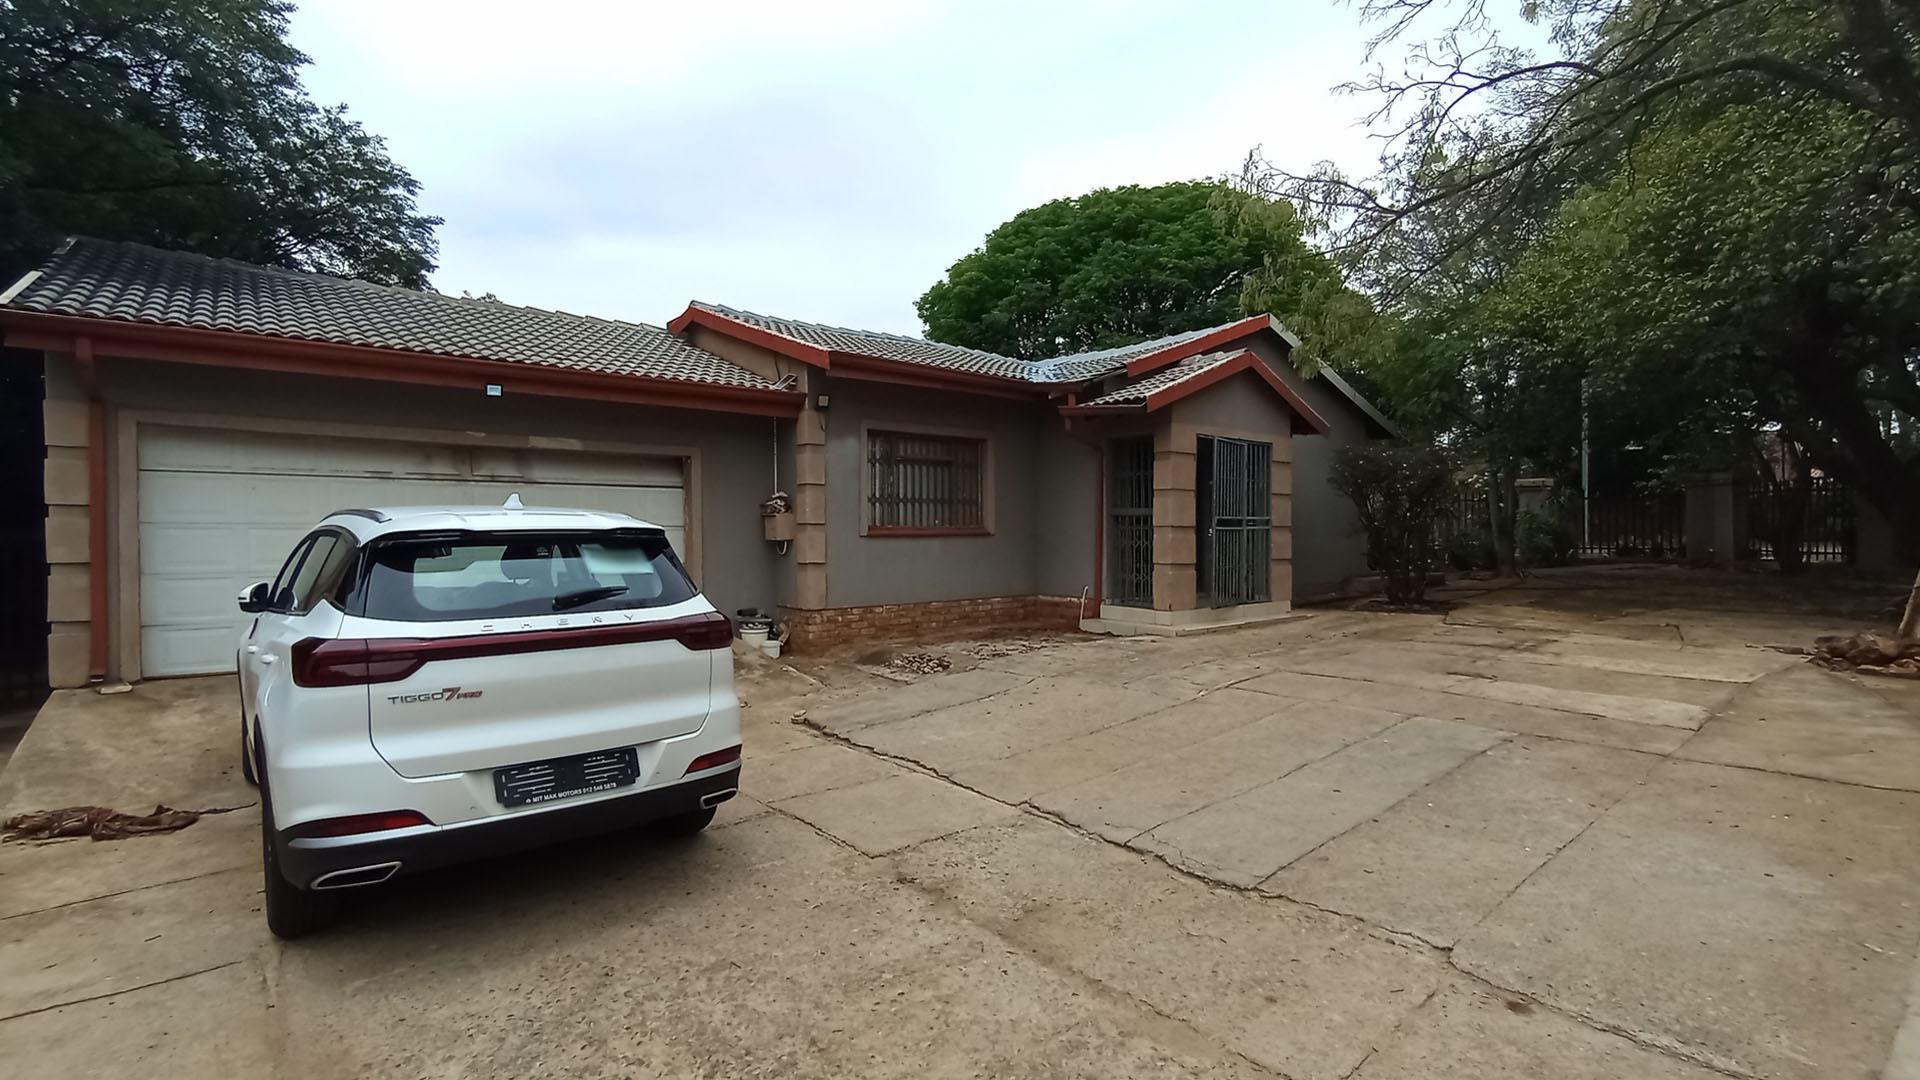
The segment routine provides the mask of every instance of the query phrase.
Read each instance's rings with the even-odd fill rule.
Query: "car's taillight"
[[[675,621],[680,626],[674,637],[690,650],[709,650],[730,648],[733,637],[732,625],[728,617],[717,612],[708,613]]]
[[[369,671],[367,642],[362,640],[335,640],[308,638],[295,643],[290,650],[292,676],[296,685],[307,687],[327,687],[365,684],[372,681]]]
[[[394,810],[383,812],[346,816],[303,823],[288,829],[288,835],[296,838],[335,837],[385,831],[434,824],[424,814],[415,810]]]
[[[742,747],[738,745],[726,749],[703,754],[692,761],[682,776],[719,767],[741,760]]]
[[[655,622],[528,631],[443,638],[305,639],[291,647],[292,674],[296,684],[305,687],[328,687],[393,682],[408,678],[429,662],[671,640],[693,650],[729,649],[733,636],[731,621],[717,611]]]

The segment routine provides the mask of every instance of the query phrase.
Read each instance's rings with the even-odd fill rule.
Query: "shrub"
[[[1452,464],[1445,453],[1434,446],[1369,443],[1339,448],[1333,464],[1331,484],[1354,503],[1367,538],[1368,564],[1383,577],[1387,599],[1397,604],[1422,602],[1428,577],[1436,562],[1436,533],[1447,512],[1454,490]]]
[[[1516,535],[1518,554],[1523,563],[1530,566],[1563,566],[1572,562],[1577,549],[1577,538],[1569,525],[1550,509],[1544,512],[1522,511],[1518,516]]]

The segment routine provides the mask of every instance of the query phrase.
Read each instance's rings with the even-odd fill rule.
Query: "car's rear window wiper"
[[[577,591],[556,596],[552,602],[552,610],[559,611],[623,594],[629,590],[627,585],[607,585]]]

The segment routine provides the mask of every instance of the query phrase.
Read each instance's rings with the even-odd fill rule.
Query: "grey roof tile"
[[[752,388],[772,388],[767,379],[695,347],[661,327],[410,290],[121,243],[76,238],[57,252],[4,307],[15,310],[244,333],[666,380]]]
[[[983,351],[900,335],[846,328],[758,314],[717,304],[695,301],[692,306],[780,336],[821,348],[958,371],[1022,380],[1030,379],[1035,365],[1028,361]]]
[[[1245,350],[1237,349],[1207,353],[1185,359],[1133,382],[1096,397],[1083,401],[1081,405],[1104,406],[1144,404],[1151,394],[1177,385],[1202,374],[1243,354]]]

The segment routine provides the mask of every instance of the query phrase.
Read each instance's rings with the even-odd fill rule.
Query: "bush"
[[[1565,566],[1573,561],[1577,548],[1577,539],[1571,527],[1556,514],[1549,510],[1545,512],[1523,511],[1519,513],[1516,528],[1516,546],[1520,560],[1528,566]]]
[[[1457,528],[1448,534],[1443,544],[1443,554],[1446,565],[1455,571],[1462,572],[1492,569],[1496,563],[1496,555],[1486,528]]]
[[[1333,464],[1331,485],[1354,503],[1367,538],[1368,564],[1383,577],[1387,599],[1397,604],[1422,602],[1428,577],[1437,560],[1437,529],[1447,514],[1454,491],[1452,463],[1444,452],[1434,446],[1369,443],[1339,448]]]

